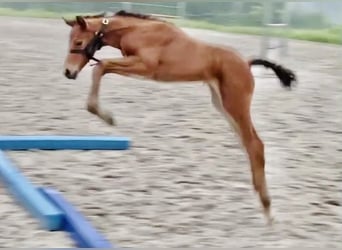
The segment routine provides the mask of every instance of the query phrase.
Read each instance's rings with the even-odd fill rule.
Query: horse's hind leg
[[[271,202],[268,193],[264,168],[265,166],[264,151],[264,147],[263,143],[256,132],[251,119],[250,114],[251,93],[247,92],[242,89],[235,89],[229,88],[223,83],[217,84],[209,84],[212,96],[212,101],[214,105],[225,117],[234,129],[241,139],[242,144],[246,150],[251,165],[252,177],[254,188],[259,194],[260,200],[263,206],[265,215],[267,218],[270,224],[272,220],[270,210]]]
[[[240,127],[242,140],[248,154],[251,166],[253,183],[255,189],[259,194],[260,200],[263,206],[265,214],[270,224],[272,221],[271,215],[270,211],[271,201],[269,197],[267,187],[265,173],[265,166],[264,145],[262,141],[259,137],[251,121],[250,117],[244,117],[238,122]]]
[[[219,84],[217,81],[213,81],[208,84],[211,94],[211,99],[212,103],[218,112],[220,112],[232,127],[236,133],[237,134],[239,135],[239,129],[236,124],[232,119],[231,117],[226,111],[222,103],[221,93],[220,92],[219,88]]]

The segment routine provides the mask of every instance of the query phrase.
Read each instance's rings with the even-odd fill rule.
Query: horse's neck
[[[108,30],[106,38],[106,43],[113,47],[120,49],[120,43],[122,38],[126,33],[130,31],[130,29],[135,25],[129,22],[124,22],[121,20],[114,20],[110,22],[110,27],[109,25]]]

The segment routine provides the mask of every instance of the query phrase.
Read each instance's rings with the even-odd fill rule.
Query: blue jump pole
[[[94,228],[92,226],[81,213],[80,213],[63,197],[61,193],[53,189],[40,187],[38,190],[48,198],[52,202],[61,209],[64,213],[64,223],[63,230],[68,232],[76,244],[76,247],[83,248],[114,248],[108,240],[106,239]]]
[[[33,149],[40,150],[124,150],[129,149],[131,143],[129,138],[123,137],[101,136],[46,136],[42,135],[38,136],[33,135],[31,136],[21,135],[23,136],[0,136],[0,150],[35,150]]]
[[[4,153],[0,149],[0,179],[2,179],[6,187],[16,200],[29,210],[29,211],[34,217],[38,218],[41,223],[43,227],[50,231],[60,230],[62,226],[63,220],[63,212],[39,192],[34,185],[29,182],[19,171]]]

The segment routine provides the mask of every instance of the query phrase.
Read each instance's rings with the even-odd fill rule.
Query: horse
[[[260,65],[272,70],[279,79],[282,87],[290,89],[297,77],[293,71],[283,66],[262,58],[244,59],[233,47],[223,47],[206,43],[192,37],[176,25],[163,19],[148,15],[121,10],[111,15],[102,14],[90,16],[79,15],[72,19],[63,19],[71,28],[69,36],[69,50],[64,63],[64,76],[69,79],[75,79],[89,61],[93,59],[96,63],[92,71],[92,83],[87,100],[87,110],[110,125],[115,125],[115,120],[111,113],[99,106],[99,93],[101,78],[106,74],[112,73],[133,78],[143,78],[159,82],[169,83],[190,82],[201,82],[208,85],[211,95],[211,102],[216,109],[228,122],[238,136],[240,144],[249,161],[253,186],[256,193],[258,193],[265,217],[268,224],[272,224],[273,218],[271,211],[271,200],[268,190],[265,174],[265,164],[264,145],[255,128],[251,116],[251,103],[255,84],[251,69],[255,65]],[[120,50],[122,57],[116,58],[97,59],[93,55],[105,45]]]

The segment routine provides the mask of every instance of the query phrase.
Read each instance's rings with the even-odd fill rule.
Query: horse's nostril
[[[66,77],[70,77],[71,73],[69,69],[65,69],[65,72],[64,73]]]
[[[78,72],[76,71],[73,72],[68,69],[65,69],[65,73],[64,71],[65,76],[69,79],[76,79]]]

